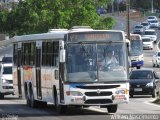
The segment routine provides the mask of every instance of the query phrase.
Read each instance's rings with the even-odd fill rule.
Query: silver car
[[[144,30],[144,29],[143,25],[136,25],[134,28],[134,32],[133,30],[134,34],[136,32],[143,32]]]
[[[151,49],[152,51],[153,47],[153,41],[148,37],[142,37],[143,45],[143,49]]]
[[[150,28],[150,24],[147,22],[142,22],[141,25],[143,25],[145,31],[146,30]]]

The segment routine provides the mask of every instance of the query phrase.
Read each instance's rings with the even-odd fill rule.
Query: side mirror
[[[66,52],[64,48],[64,41],[60,41],[59,46],[60,44],[60,63],[65,63],[66,59],[65,60],[66,54]]]

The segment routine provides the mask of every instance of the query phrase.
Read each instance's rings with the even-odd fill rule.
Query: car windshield
[[[156,32],[152,31],[145,31],[144,35],[156,35]]]
[[[152,40],[148,39],[142,39],[143,42],[150,42]]]
[[[129,78],[132,79],[153,79],[153,76],[152,71],[132,71]]]
[[[148,17],[148,19],[155,19],[155,17]]]
[[[126,47],[124,43],[97,43],[69,43],[67,46],[67,77],[66,82],[99,82],[116,81],[123,80],[123,81],[127,80],[127,64]]]
[[[12,63],[12,57],[3,57],[2,60],[2,62],[8,63]]]
[[[135,28],[143,28],[143,26],[135,26]]]
[[[3,72],[3,74],[12,74],[12,67],[4,67]]]
[[[132,34],[136,34],[143,35],[143,32],[140,32],[136,31]]]
[[[142,23],[143,26],[148,26],[148,23]]]
[[[158,21],[152,21],[149,23],[158,23]]]

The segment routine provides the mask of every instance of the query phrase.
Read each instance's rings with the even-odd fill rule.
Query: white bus
[[[35,107],[39,102],[48,103],[46,102],[52,103],[56,106],[57,110],[61,113],[65,112],[68,106],[78,106],[83,107],[94,106],[98,106],[107,108],[109,113],[115,113],[117,110],[117,104],[122,103],[128,103],[129,99],[128,66],[128,47],[123,31],[105,30],[95,30],[91,29],[85,30],[77,30],[77,27],[76,30],[72,30],[55,32],[40,34],[29,35],[19,36],[15,36],[13,40],[14,48],[13,52],[14,68],[13,67],[14,83],[15,87],[18,92],[19,97],[23,97],[24,95],[27,100],[27,106]],[[105,54],[108,50],[112,50],[112,55],[114,55],[118,62],[117,61],[116,65],[111,63],[107,66],[100,64],[103,61]],[[25,93],[23,96],[23,92]]]
[[[136,34],[131,34],[130,37],[130,55],[131,59],[130,57],[131,61],[131,66],[133,67],[137,67],[135,68],[140,69],[144,64],[143,49],[143,42],[141,36],[142,35]]]

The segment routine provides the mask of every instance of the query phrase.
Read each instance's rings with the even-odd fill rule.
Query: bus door
[[[22,98],[22,93],[21,80],[21,62],[22,56],[21,58],[22,54],[21,56],[22,51],[21,53],[22,49],[22,43],[18,43],[18,47],[17,56],[17,76],[18,84],[17,82],[18,86],[18,90],[19,98]]]
[[[59,63],[59,87],[60,99],[60,103],[63,103],[64,101],[64,90],[63,86],[64,76],[65,78],[64,73],[65,75],[64,68],[65,70],[64,64],[66,63],[60,62]],[[59,41],[59,48],[61,52],[61,49],[64,49],[64,42],[63,41]],[[59,53],[60,53],[60,52],[59,51]],[[59,54],[59,56],[60,56],[60,55]]]
[[[36,62],[35,65],[36,79],[36,85],[37,99],[42,99],[42,95],[41,82],[41,49],[42,43],[43,42],[39,41],[37,42],[36,43],[36,57],[35,55],[36,59],[35,57]]]

